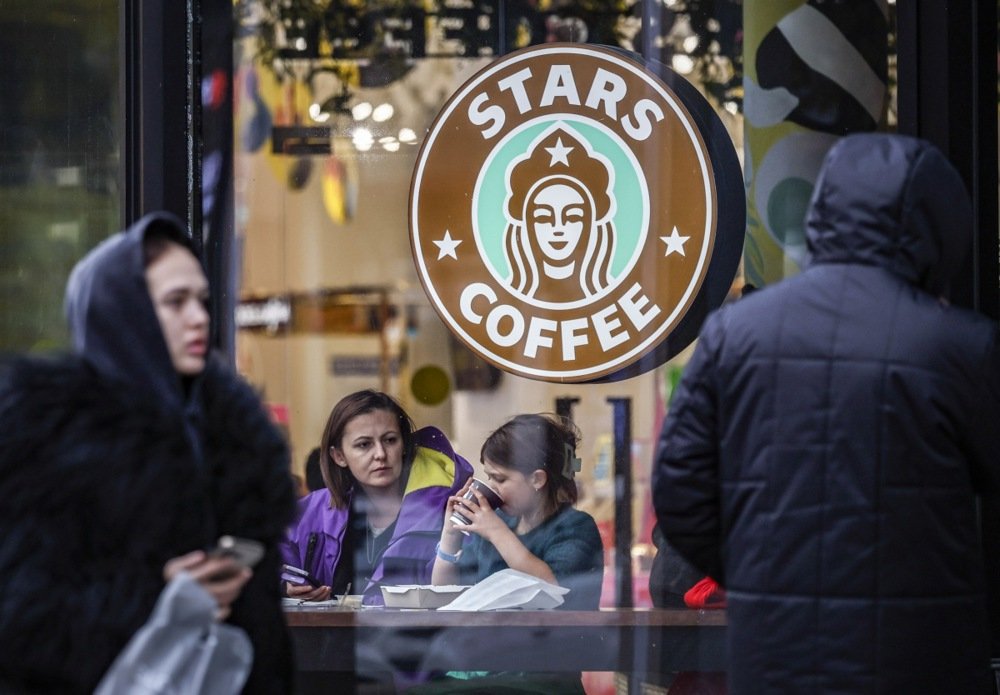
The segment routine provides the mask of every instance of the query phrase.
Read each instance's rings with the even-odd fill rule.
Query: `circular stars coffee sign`
[[[435,120],[418,155],[410,196],[411,245],[419,276],[437,312],[453,332],[477,354],[508,372],[549,381],[582,382],[623,378],[657,365],[690,342],[707,309],[719,305],[732,279],[741,248],[745,211],[742,179],[731,141],[708,104],[691,86],[662,67],[651,68],[614,49],[577,44],[548,44],[508,55],[485,68],[458,90]],[[667,339],[685,324],[683,345]],[[718,253],[723,238],[734,248]],[[694,306],[700,315],[696,322],[689,318]]]

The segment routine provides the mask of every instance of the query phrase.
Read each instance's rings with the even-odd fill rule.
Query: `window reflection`
[[[0,353],[55,350],[69,343],[62,315],[62,291],[71,266],[95,243],[119,227],[118,146],[118,2],[90,3],[79,0],[53,8],[51,4],[7,3],[0,5],[0,95],[0,230],[3,250],[0,254],[0,282],[5,301],[0,305]]]

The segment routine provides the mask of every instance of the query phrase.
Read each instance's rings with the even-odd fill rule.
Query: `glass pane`
[[[496,16],[496,3],[392,3],[367,11],[333,3],[325,14],[311,2],[237,3],[239,34],[235,48],[236,215],[240,274],[236,366],[259,388],[291,441],[294,471],[305,481],[306,458],[318,447],[330,409],[341,397],[363,388],[383,389],[399,401],[418,426],[439,427],[481,477],[480,447],[491,432],[515,414],[568,410],[581,431],[578,508],[594,517],[604,545],[603,605],[650,606],[649,571],[653,553],[650,469],[656,437],[683,358],[637,377],[610,384],[559,384],[536,381],[501,372],[454,339],[426,297],[413,263],[408,228],[409,187],[422,138],[450,96],[470,77],[503,52],[555,40],[587,41],[640,50],[643,3],[589,3],[576,18],[519,5],[503,17]],[[652,54],[707,90],[738,152],[742,151],[740,9],[734,2],[723,18],[677,13],[652,2],[668,21],[662,37],[645,37]],[[611,399],[627,399],[631,408],[631,499],[616,498],[614,410]],[[625,548],[614,549],[616,501],[631,517],[632,538]],[[615,569],[623,555],[633,574],[629,597],[616,597]],[[615,687],[608,673],[587,677],[589,693]]]
[[[62,296],[66,278],[74,263],[97,242],[119,228],[118,147],[121,125],[118,121],[118,3],[79,0],[54,3],[35,3],[20,0],[0,4],[0,95],[0,277],[0,353],[53,350],[66,346],[69,337],[62,316]]]

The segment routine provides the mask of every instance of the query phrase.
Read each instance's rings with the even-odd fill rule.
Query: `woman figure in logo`
[[[610,264],[614,254],[615,236],[612,220],[615,210],[615,201],[612,194],[613,174],[608,164],[589,154],[585,142],[565,126],[560,125],[537,141],[529,153],[512,164],[508,174],[508,195],[506,201],[507,229],[505,235],[505,255],[511,271],[508,281],[514,290],[528,297],[550,302],[565,303],[595,296],[611,284]]]

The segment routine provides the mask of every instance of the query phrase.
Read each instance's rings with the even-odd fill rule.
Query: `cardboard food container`
[[[434,609],[446,605],[467,590],[470,586],[448,585],[398,585],[394,586],[382,586],[381,590],[386,608],[411,608]]]
[[[347,608],[361,608],[362,606],[363,595],[349,594],[351,595],[343,595],[339,597],[338,605]]]

